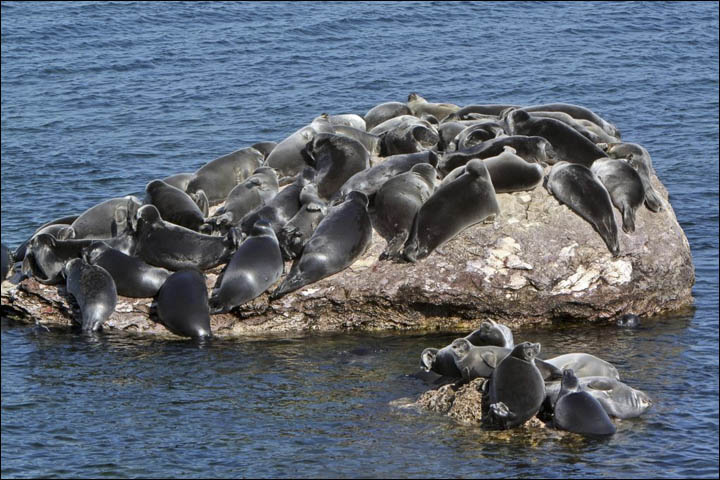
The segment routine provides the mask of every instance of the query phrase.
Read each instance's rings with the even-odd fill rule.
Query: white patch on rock
[[[631,280],[632,274],[632,264],[626,260],[620,259],[604,264],[594,263],[587,268],[583,265],[579,266],[574,274],[557,284],[553,291],[556,294],[566,294],[575,293],[592,290],[597,287],[597,283],[601,278],[611,285],[619,285],[627,283]]]
[[[610,263],[603,272],[603,277],[608,284],[615,285],[621,285],[630,282],[632,277],[632,264],[629,260],[619,259]]]
[[[317,288],[309,288],[301,291],[300,294],[307,297],[316,293],[322,289],[315,287]]]
[[[560,259],[561,258],[568,258],[574,256],[575,254],[574,249],[579,245],[576,243],[574,243],[569,246],[562,248],[559,254]]]
[[[533,266],[527,263],[522,261],[517,255],[513,254],[508,256],[505,260],[505,266],[510,269],[525,270],[532,270]]]
[[[517,290],[523,287],[528,283],[526,278],[519,274],[513,274],[510,279],[509,283],[507,284],[507,288],[514,289],[512,290]]]

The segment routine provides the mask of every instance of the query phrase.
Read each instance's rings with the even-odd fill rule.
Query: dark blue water
[[[422,347],[443,345],[455,335],[345,335],[215,341],[206,346],[109,333],[93,341],[65,332],[2,323],[2,476],[324,476],[547,476],[718,477],[718,5],[714,3],[494,3],[153,4],[72,2],[47,4],[2,3],[2,242],[15,247],[44,221],[83,210],[107,198],[142,192],[148,180],[192,170],[213,158],[261,140],[280,140],[322,112],[363,114],[380,101],[403,101],[412,90],[435,102],[527,104],[562,101],[585,105],[620,127],[625,139],[646,146],[691,244],[697,277],[695,311],[644,320],[639,330],[578,326],[563,329],[516,332],[516,339],[540,340],[547,354],[578,350],[597,354],[616,364],[624,381],[651,394],[656,404],[643,418],[618,423],[618,434],[604,442],[582,441],[555,433],[499,435],[452,423],[447,418],[400,409],[392,401],[421,393],[426,387],[413,377]]]

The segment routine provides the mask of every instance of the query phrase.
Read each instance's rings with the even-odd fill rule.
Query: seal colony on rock
[[[368,250],[375,230],[388,242],[377,262],[422,262],[471,228],[489,232],[495,219],[504,214],[501,199],[512,192],[534,192],[544,176],[549,193],[594,227],[613,255],[622,257],[613,205],[622,212],[624,232],[631,234],[636,230],[635,217],[642,201],[654,212],[663,207],[649,180],[653,172],[649,153],[637,144],[622,143],[617,128],[585,107],[556,103],[527,107],[499,104],[460,105],[431,102],[412,92],[406,102],[387,102],[371,108],[363,117],[353,114],[322,114],[283,140],[258,142],[208,162],[193,173],[181,173],[148,183],[144,205],[133,196],[110,199],[78,215],[51,222],[38,229],[15,253],[13,261],[24,261],[22,272],[47,285],[63,283],[65,267],[71,260],[81,258],[107,266],[121,296],[155,296],[172,271],[194,270],[200,273],[225,266],[212,297],[212,314],[224,313],[256,298],[266,304],[348,268]],[[507,268],[533,269],[512,255],[506,258]],[[428,358],[436,354],[442,363],[449,352],[428,353]],[[286,269],[281,259],[294,260],[293,268]],[[12,260],[3,250],[3,269]],[[255,261],[263,258],[270,262],[261,266]],[[512,342],[496,346],[512,349]]]

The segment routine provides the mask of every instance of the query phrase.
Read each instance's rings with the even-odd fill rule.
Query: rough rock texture
[[[664,200],[664,211],[653,213],[643,206],[638,210],[635,233],[628,235],[619,228],[621,256],[613,258],[592,226],[555,199],[541,186],[530,192],[497,195],[501,213],[493,222],[473,226],[415,265],[377,261],[386,243],[376,232],[369,250],[348,269],[304,288],[269,305],[267,293],[232,313],[212,316],[213,333],[219,336],[256,335],[280,332],[404,329],[429,329],[466,330],[476,324],[478,318],[492,318],[511,327],[569,319],[592,321],[609,320],[626,313],[650,315],[691,305],[694,273],[689,245],[668,201],[667,191],[654,176],[653,184]],[[4,281],[2,291],[2,315],[42,324],[70,324],[72,312],[56,289],[26,279],[18,286]],[[152,333],[167,333],[164,327],[148,317],[150,299],[135,300],[119,297],[117,309],[104,327]],[[213,286],[220,269],[207,273],[209,287]],[[620,213],[615,211],[616,221],[621,225]]]

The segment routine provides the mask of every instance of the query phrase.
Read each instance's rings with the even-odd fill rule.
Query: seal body
[[[521,191],[532,190],[543,181],[543,169],[538,163],[529,163],[515,154],[516,152],[512,147],[506,146],[503,153],[497,156],[485,159],[484,163],[489,173],[496,193],[507,193]]]
[[[376,126],[392,118],[403,115],[412,115],[412,113],[408,106],[404,103],[398,102],[387,102],[377,105],[372,108],[365,114],[364,118],[366,125],[366,130],[371,131]]]
[[[188,194],[181,190],[168,184],[161,180],[154,180],[146,185],[146,192],[145,203],[154,205],[158,210],[163,220],[178,225],[197,231],[204,222],[204,215],[198,206]]]
[[[410,234],[415,216],[425,202],[433,193],[437,179],[437,172],[431,164],[421,163],[412,167],[410,171],[396,176],[386,181],[379,190],[375,198],[375,214],[373,218],[374,227],[387,241],[387,246],[381,255],[380,259],[399,259],[402,249]]]
[[[460,107],[456,105],[447,103],[431,103],[416,93],[411,93],[408,97],[407,105],[412,112],[413,115],[420,117],[423,115],[432,115],[441,121],[451,114],[458,111]]]
[[[493,139],[505,133],[503,126],[499,123],[495,121],[482,121],[468,126],[456,135],[452,142],[455,150],[462,151],[472,148],[483,142]]]
[[[467,164],[465,173],[452,182],[440,187],[422,206],[416,215],[410,235],[403,251],[403,257],[409,261],[414,261],[427,257],[433,250],[454,237],[465,229],[499,212],[494,189],[487,169],[480,160],[472,160]]]
[[[499,137],[483,142],[468,150],[457,152],[446,153],[440,162],[438,168],[445,174],[465,164],[472,159],[484,159],[493,157],[501,154],[505,151],[505,147],[512,147],[517,155],[527,162],[532,162],[542,164],[556,164],[556,155],[550,143],[542,137],[534,136],[515,135]]]
[[[507,121],[509,133],[513,135],[540,136],[548,140],[551,144],[556,154],[558,161],[565,161],[571,163],[575,163],[590,167],[595,160],[606,156],[605,152],[571,127],[555,119],[549,118],[533,118],[525,110],[515,110],[508,114]]]
[[[300,201],[302,205],[298,212],[281,228],[280,232],[277,236],[284,259],[291,260],[299,257],[304,247],[323,218],[327,215],[328,207],[326,202],[317,195],[317,187],[313,184],[307,184],[300,193]]]
[[[75,238],[75,234],[70,225],[80,216],[76,215],[73,215],[60,218],[46,223],[42,225],[27,239],[13,251],[13,256],[16,262],[20,262],[23,261],[27,247],[34,236],[40,233],[49,233],[59,239]],[[48,227],[58,225],[62,227],[67,227],[68,230],[63,230],[67,234],[58,234],[57,232],[49,231],[44,232],[43,230]]]
[[[271,151],[266,160],[265,164],[275,169],[278,173],[280,177],[294,177],[304,169],[308,165],[302,153],[308,143],[312,141],[315,135],[322,133],[334,133],[335,130],[326,117],[319,117],[310,124],[300,129],[282,141]]]
[[[524,342],[515,347],[510,354],[501,361],[491,377],[489,386],[490,420],[497,426],[501,428],[511,428],[522,424],[537,414],[545,398],[545,389],[543,377],[535,364],[535,358],[540,351],[540,344]]]
[[[63,269],[70,260],[81,257],[83,249],[89,246],[94,240],[59,240],[48,234],[37,234],[31,240],[24,257],[22,270],[24,275],[31,276],[41,283],[51,285],[63,282]]]
[[[207,270],[227,261],[237,246],[237,238],[233,229],[225,238],[201,234],[192,230],[163,221],[154,205],[146,205],[139,210],[137,224],[137,241],[136,254],[143,260],[152,265],[172,270],[194,269]]]
[[[572,104],[557,103],[546,104],[523,107],[522,110],[529,112],[562,112],[567,114],[577,120],[587,120],[601,127],[607,134],[617,138],[621,138],[620,132],[616,127],[599,116],[590,110],[584,107]]]
[[[590,223],[600,235],[612,254],[617,256],[619,252],[618,230],[613,211],[610,197],[607,191],[590,169],[581,165],[558,162],[552,169],[548,177],[546,187],[560,202],[566,205],[581,217]]]
[[[400,174],[407,172],[415,165],[423,163],[431,164],[434,167],[437,163],[437,155],[431,151],[418,152],[418,153],[394,155],[386,158],[384,162],[357,173],[348,179],[342,186],[335,196],[335,200],[340,199],[349,192],[354,190],[363,192],[369,197],[375,194],[387,181]]]
[[[103,324],[110,316],[114,312],[117,301],[117,294],[114,282],[110,274],[101,267],[89,264],[82,259],[76,258],[69,261],[65,267],[66,287],[67,292],[72,295],[80,308],[82,330],[85,332],[101,330]]]
[[[454,341],[451,346],[455,354],[454,357],[455,365],[460,372],[464,380],[470,381],[476,378],[490,378],[500,362],[509,354],[511,350],[503,347],[491,346],[473,346],[467,339],[463,338]]]
[[[622,214],[623,221],[622,228],[627,233],[635,232],[635,220],[636,210],[644,203],[645,193],[639,174],[629,165],[624,161],[609,159],[597,159],[592,165],[591,170],[606,188],[613,203]]]
[[[304,152],[309,164],[315,168],[316,172],[315,179],[318,195],[326,200],[331,198],[349,178],[369,167],[370,163],[369,153],[361,143],[349,137],[332,134],[318,134],[307,145]]]
[[[193,179],[194,173],[185,172],[176,174],[163,178],[162,181],[185,192],[189,183]]]
[[[165,269],[154,267],[135,257],[129,256],[117,250],[111,248],[103,242],[94,240],[83,252],[83,257],[89,264],[99,266],[106,270],[112,277],[116,287],[117,294],[125,297],[138,298],[149,298],[155,296],[166,280],[170,276],[171,272]]]
[[[284,269],[284,264],[278,241],[274,232],[268,222],[261,220],[256,223],[250,236],[240,245],[223,272],[219,285],[212,294],[210,301],[211,314],[223,313],[229,311],[233,308],[244,304],[261,295],[280,278]]]
[[[305,247],[299,259],[294,262],[290,272],[278,289],[271,295],[271,300],[277,299],[289,293],[347,268],[360,256],[364,253],[370,243],[372,232],[372,227],[367,211],[368,201],[367,196],[360,192],[350,192],[343,203],[331,208],[327,215],[320,223]]]
[[[167,279],[158,293],[156,307],[157,314],[161,322],[173,333],[182,336],[198,338],[211,336],[210,316],[208,302],[208,296],[204,276],[196,270],[183,270],[174,273]]]
[[[209,162],[196,171],[193,179],[189,182],[186,190],[188,194],[193,194],[200,190],[204,191],[211,206],[223,201],[234,187],[246,179],[262,164],[264,157],[262,153],[250,147],[241,149],[213,160]]]
[[[348,126],[335,126],[335,133],[338,135],[342,135],[353,139],[361,143],[370,154],[376,156],[380,155],[381,151],[381,137],[369,133],[364,130],[362,130]]]
[[[126,197],[111,199],[94,206],[82,213],[71,225],[75,234],[75,239],[105,239],[113,237],[125,230],[127,224],[131,223],[141,205],[140,201],[135,196],[126,196]]]
[[[612,158],[619,159],[623,159],[636,170],[640,177],[645,193],[645,204],[651,211],[656,212],[662,210],[663,204],[661,198],[652,185],[650,177],[654,172],[650,155],[645,148],[637,144],[631,143],[611,143],[607,144],[599,144],[607,153]]]
[[[553,423],[556,428],[584,435],[597,436],[607,436],[612,435],[616,432],[616,428],[602,406],[592,395],[580,389],[577,377],[575,377],[571,369],[563,370],[563,375],[561,383],[561,389],[553,413]]]
[[[224,205],[216,210],[215,214],[207,220],[210,225],[220,229],[240,224],[241,220],[249,213],[267,204],[277,195],[279,187],[276,173],[271,167],[258,167],[247,180],[233,188],[229,194]]]
[[[473,346],[496,346],[510,349],[514,348],[514,339],[511,330],[505,325],[496,322],[490,319],[482,322],[479,328],[465,337]]]
[[[572,353],[562,355],[546,360],[546,361],[561,370],[572,369],[575,375],[579,377],[602,376],[619,380],[619,374],[616,368],[612,364],[593,355],[585,353]]]
[[[608,415],[615,418],[625,419],[638,417],[647,411],[653,404],[652,400],[646,393],[633,388],[614,378],[601,376],[578,377],[579,388],[593,396],[602,406]],[[551,405],[555,404],[559,395],[561,387],[560,382],[546,383],[547,398]]]
[[[431,371],[440,375],[455,378],[461,378],[462,374],[456,364],[456,360],[457,354],[451,344],[439,350],[435,348],[425,348],[421,354],[421,359],[420,366],[427,372]]]
[[[303,189],[311,182],[315,172],[311,167],[306,167],[301,174],[297,176],[292,184],[286,187],[264,205],[256,209],[243,217],[241,221],[240,226],[244,234],[248,235],[252,230],[256,222],[261,219],[267,220],[277,235],[285,224],[296,214],[301,207],[300,199],[300,195]]]
[[[420,152],[431,148],[437,144],[440,138],[435,129],[427,122],[420,123],[419,119],[412,119],[414,120],[404,122],[397,126],[383,133],[382,137],[381,156],[388,156],[402,154]]]

